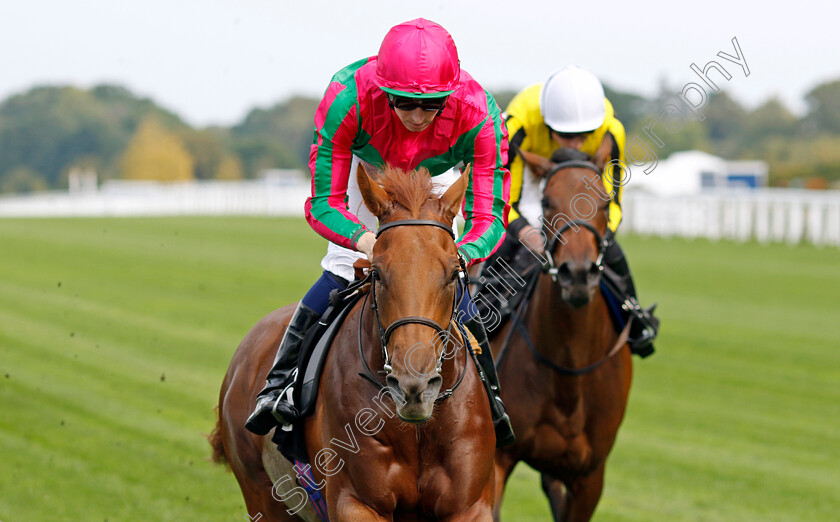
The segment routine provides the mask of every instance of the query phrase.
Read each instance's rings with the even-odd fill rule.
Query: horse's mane
[[[418,215],[428,201],[440,199],[432,191],[431,177],[427,169],[420,169],[413,171],[407,171],[386,165],[378,180],[379,183],[395,203],[403,207],[414,216]]]

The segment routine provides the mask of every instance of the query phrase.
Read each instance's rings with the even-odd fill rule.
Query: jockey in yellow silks
[[[584,119],[577,125],[561,117],[555,117],[557,128],[570,129],[565,133],[551,132],[540,109],[540,95],[543,84],[535,84],[521,91],[510,103],[505,112],[506,123],[510,142],[511,197],[510,202],[512,209],[509,216],[510,225],[507,230],[510,235],[515,220],[521,217],[518,211],[518,205],[522,194],[523,180],[525,168],[523,158],[517,153],[521,149],[548,159],[558,147],[566,146],[580,150],[593,157],[602,145],[609,146],[611,151],[609,159],[617,159],[624,163],[625,128],[616,117],[611,102],[601,94],[599,107],[591,111],[595,113],[588,121]],[[609,211],[609,229],[615,232],[621,220],[621,201],[622,188],[618,182],[618,189],[613,196]],[[606,194],[613,193],[613,178],[609,175],[602,178]],[[581,132],[577,129],[585,128],[597,122],[599,127]],[[621,180],[620,167],[613,166],[616,170],[615,175]],[[552,134],[557,135],[557,139],[552,139]]]
[[[504,114],[509,137],[510,147],[508,167],[511,173],[511,192],[509,222],[505,241],[495,254],[514,264],[514,268],[522,269],[522,260],[533,260],[531,256],[517,256],[524,242],[540,236],[529,233],[533,226],[539,226],[538,218],[541,214],[542,189],[538,180],[525,172],[526,168],[521,151],[549,159],[557,148],[566,147],[579,150],[593,157],[606,155],[608,161],[619,160],[608,164],[601,176],[605,193],[610,196],[608,230],[607,235],[611,243],[605,254],[605,263],[620,280],[628,297],[636,298],[635,287],[623,252],[613,236],[621,221],[622,167],[625,163],[625,128],[616,117],[611,102],[606,98],[600,81],[591,73],[575,66],[566,66],[552,73],[544,83],[527,87],[513,98]],[[641,321],[634,321],[630,334],[632,351],[644,356],[652,352],[652,342],[656,335],[658,322],[652,315],[652,311],[640,310],[647,315],[649,323],[646,329]]]

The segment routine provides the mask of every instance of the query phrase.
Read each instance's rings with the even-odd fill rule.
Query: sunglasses
[[[566,140],[571,140],[577,138],[585,139],[595,131],[590,131],[574,133],[566,133],[560,132],[550,129],[550,130],[560,138]]]
[[[412,111],[418,108],[429,112],[442,110],[445,107],[448,96],[436,98],[418,98],[402,97],[389,94],[388,99],[390,104],[393,108],[405,111]]]

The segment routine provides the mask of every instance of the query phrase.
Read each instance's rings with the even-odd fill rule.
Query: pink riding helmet
[[[395,26],[389,30],[382,43],[377,57],[376,76],[376,83],[385,92],[400,96],[416,98],[435,98],[449,95],[457,88],[460,76],[460,67],[456,46],[450,34],[439,24],[422,18],[418,18]]]

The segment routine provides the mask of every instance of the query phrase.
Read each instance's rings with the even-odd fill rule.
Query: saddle
[[[334,290],[330,295],[330,304],[318,322],[310,328],[304,337],[298,359],[298,369],[293,392],[293,401],[301,415],[301,420],[294,424],[290,430],[275,429],[272,441],[283,455],[292,462],[298,461],[309,462],[302,430],[300,427],[304,418],[314,413],[320,379],[329,348],[349,313],[366,292],[367,279],[358,278],[343,291]]]

